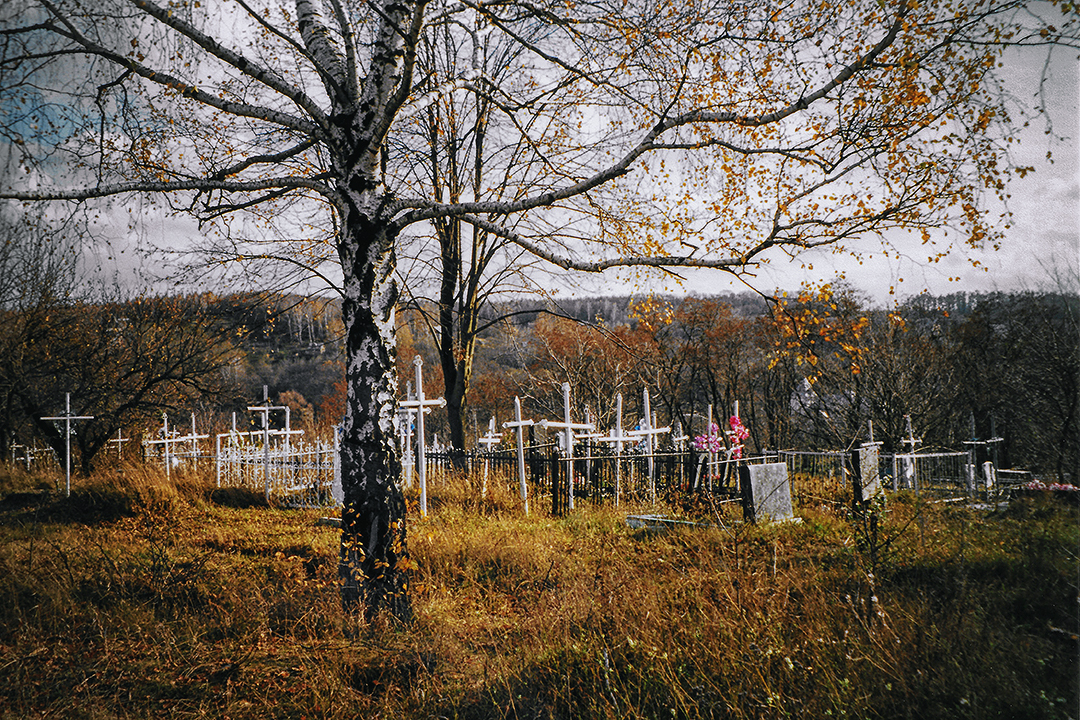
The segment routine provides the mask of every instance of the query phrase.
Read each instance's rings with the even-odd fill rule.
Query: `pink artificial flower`
[[[733,435],[737,440],[741,442],[749,437],[749,432],[742,423],[740,417],[732,415],[729,419],[729,425]]]

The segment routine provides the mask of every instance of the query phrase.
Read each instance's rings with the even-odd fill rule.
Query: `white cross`
[[[11,446],[12,458],[13,463],[17,460],[22,460],[25,464],[26,471],[29,472],[31,467],[31,463],[35,458],[37,449],[35,440],[35,446],[32,450],[31,447],[16,443]],[[23,449],[23,454],[21,458],[17,456],[17,450]]]
[[[170,433],[168,423],[168,417],[166,413],[162,413],[163,425],[161,432],[162,439],[158,440],[144,440],[142,444],[147,445],[163,444],[164,452],[164,460],[167,481],[171,480],[171,475],[170,468],[171,464],[170,459],[170,443],[178,442],[177,437],[178,433],[174,431]]]
[[[656,428],[651,417],[650,398],[647,386],[643,391],[643,400],[644,410],[641,429],[628,431],[627,436],[643,438],[646,442],[647,462],[649,481],[650,498],[653,503],[656,499],[655,486],[654,436],[670,432],[670,427]]]
[[[191,435],[180,437],[175,437],[174,442],[186,442],[190,441],[191,445],[191,453],[193,465],[197,467],[198,457],[198,440],[203,439],[207,439],[209,435],[197,435],[196,428],[195,413],[191,412]]]
[[[520,486],[520,492],[526,517],[529,511],[528,504],[527,480],[524,459],[524,447],[523,430],[525,426],[530,426],[534,424],[533,420],[523,420],[521,416],[521,408],[519,396],[515,396],[514,403],[514,410],[515,418],[513,422],[503,423],[503,428],[509,429],[513,428],[516,432],[517,455]]]
[[[622,421],[622,407],[623,399],[620,392],[616,397],[616,422],[615,429],[606,437],[597,438],[601,442],[614,443],[616,450],[616,475],[615,504],[617,508],[620,500],[621,484],[621,459],[623,447],[623,443],[629,441],[630,437],[623,432]]]
[[[414,408],[418,410],[417,415],[417,466],[420,485],[420,511],[422,516],[426,516],[427,512],[426,455],[424,422],[424,415],[429,412],[432,407],[444,407],[446,403],[444,398],[426,400],[424,395],[422,375],[422,358],[418,354],[414,358],[416,393],[416,399],[399,402],[399,408]]]
[[[490,451],[493,447],[501,442],[503,435],[502,433],[496,433],[495,430],[496,421],[494,416],[492,416],[489,421],[488,433],[478,439],[478,443],[484,446],[485,451]]]
[[[63,420],[65,424],[65,441],[66,445],[65,460],[65,488],[66,496],[70,497],[70,460],[71,454],[70,450],[71,424],[72,421],[93,419],[95,416],[77,416],[73,415],[70,407],[70,393],[66,393],[66,402],[65,413],[63,416],[41,417],[40,420],[53,420],[51,421]]]
[[[118,429],[116,438],[109,441],[110,444],[116,444],[117,454],[117,458],[121,459],[122,444],[131,440],[122,436],[122,429]]]
[[[269,504],[271,487],[270,470],[270,447],[269,412],[277,410],[284,410],[286,415],[285,432],[285,451],[288,452],[288,447],[290,431],[290,410],[288,406],[269,406],[267,392],[267,386],[264,385],[264,404],[260,406],[248,406],[248,411],[261,413],[262,419],[263,438],[265,499]]]
[[[496,433],[495,428],[496,419],[493,415],[489,421],[488,433],[478,439],[478,443],[484,445],[484,466],[483,479],[481,491],[481,496],[486,500],[490,462],[489,454],[493,446],[498,445],[503,436],[501,433]]]
[[[563,430],[566,453],[566,460],[569,496],[568,501],[568,510],[574,510],[573,473],[573,445],[575,437],[574,430],[595,431],[595,425],[588,423],[572,423],[571,418],[570,393],[570,384],[565,381],[562,385],[564,410],[564,421],[561,423],[544,420],[537,424],[543,429],[551,428]]]
[[[903,440],[901,443],[909,445],[909,453],[914,454],[916,446],[921,440],[914,438],[911,420],[911,415],[904,415],[908,437],[909,438]]]

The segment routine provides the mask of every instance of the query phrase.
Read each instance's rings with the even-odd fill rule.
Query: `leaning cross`
[[[427,512],[426,455],[424,421],[424,415],[430,411],[432,407],[444,407],[446,403],[444,398],[425,400],[422,377],[422,358],[418,354],[414,358],[415,373],[416,399],[399,402],[399,408],[417,408],[417,468],[420,487],[420,511],[422,516],[426,516]]]
[[[530,426],[534,424],[533,420],[523,420],[521,416],[521,406],[519,397],[515,395],[514,404],[514,421],[503,423],[503,429],[514,429],[516,433],[516,443],[520,488],[520,492],[526,516],[529,514],[528,501],[527,480],[524,459],[524,445],[523,430],[525,426]]]
[[[66,445],[65,458],[65,490],[66,496],[70,497],[70,460],[71,456],[70,445],[70,438],[72,433],[71,426],[71,421],[86,420],[93,419],[95,416],[77,416],[73,415],[70,407],[70,393],[66,393],[66,402],[65,413],[63,416],[43,417],[39,419],[44,420],[56,421],[63,420],[65,424],[65,441]]]

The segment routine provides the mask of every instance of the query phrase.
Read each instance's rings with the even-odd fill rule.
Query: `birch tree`
[[[709,0],[602,0],[588,3],[504,0],[219,0],[99,0],[14,0],[3,5],[0,101],[7,164],[0,199],[127,202],[147,197],[200,219],[208,244],[227,238],[254,260],[274,258],[301,268],[340,268],[346,338],[348,396],[341,455],[345,501],[340,562],[345,607],[410,616],[405,513],[395,439],[394,310],[400,295],[395,272],[399,244],[433,222],[455,219],[500,238],[556,269],[596,272],[631,266],[667,271],[694,266],[737,273],[820,246],[856,253],[887,230],[908,230],[931,258],[951,243],[999,243],[1003,222],[982,212],[984,195],[1004,197],[1011,168],[1004,152],[1009,128],[1020,119],[995,77],[1004,45],[1075,45],[1076,13],[1071,3],[1047,4],[1037,17],[1023,0],[720,2]],[[432,102],[463,92],[489,98],[500,117],[500,141],[527,146],[534,161],[522,166],[519,195],[438,197],[412,181],[413,150],[401,144]],[[520,70],[504,83],[492,83],[476,65],[451,76],[417,75],[418,48],[445,27],[476,43],[492,33],[521,45]]]

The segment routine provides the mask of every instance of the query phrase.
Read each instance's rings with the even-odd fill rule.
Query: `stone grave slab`
[[[782,462],[739,466],[740,484],[742,489],[744,512],[748,520],[755,523],[764,522],[791,521],[794,517],[790,486],[786,464]]]
[[[634,529],[644,529],[654,532],[677,528],[707,528],[712,526],[704,523],[697,523],[685,520],[680,520],[659,515],[628,515],[626,519],[627,526]]]
[[[860,446],[855,459],[854,498],[856,502],[867,503],[882,493],[879,471],[879,443],[868,443]]]

